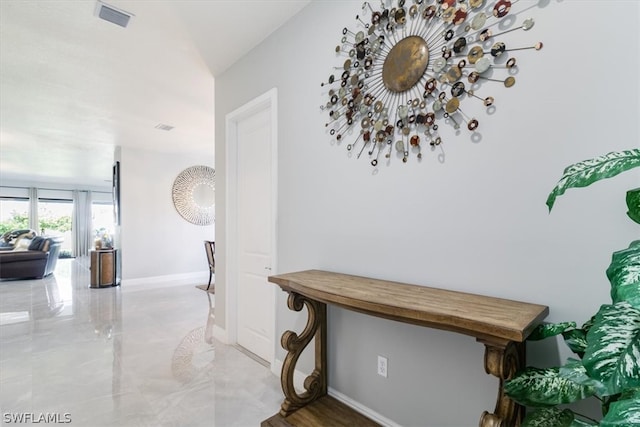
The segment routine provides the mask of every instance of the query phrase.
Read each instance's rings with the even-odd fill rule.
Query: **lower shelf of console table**
[[[299,272],[270,276],[269,281],[275,283],[288,293],[288,308],[300,312],[306,306],[308,313],[307,323],[301,334],[286,330],[281,339],[281,344],[288,352],[283,364],[281,382],[285,397],[279,413],[262,422],[261,427],[362,426],[366,427],[379,425],[346,405],[327,395],[327,329],[326,308],[327,304],[382,318],[469,335],[485,346],[484,366],[487,373],[499,378],[496,407],[493,412],[485,411],[480,418],[480,427],[511,427],[520,425],[524,409],[506,396],[503,391],[503,383],[525,365],[525,339],[548,314],[547,306],[492,297],[317,270],[308,270]],[[298,357],[313,339],[315,346],[315,369],[304,381],[304,391],[300,394],[294,387],[294,373]]]
[[[280,414],[275,415],[266,420],[261,423],[261,427],[291,427],[314,426],[349,427],[381,427],[380,425],[330,396],[325,395],[285,417]]]

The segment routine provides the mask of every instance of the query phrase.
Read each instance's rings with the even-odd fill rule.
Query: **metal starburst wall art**
[[[518,1],[500,0],[488,4],[483,0],[398,0],[393,2],[382,1],[378,10],[366,1],[362,7],[362,14],[355,17],[359,30],[343,29],[341,42],[334,50],[344,61],[322,86],[328,89],[328,101],[320,108],[328,112],[330,121],[325,125],[337,142],[349,140],[347,149],[359,157],[366,152],[372,165],[377,166],[382,156],[389,160],[395,150],[404,163],[412,152],[421,160],[424,146],[434,149],[442,143],[438,127],[449,124],[458,132],[465,128],[473,134],[481,124],[478,119],[464,112],[468,103],[476,103],[489,109],[494,109],[494,97],[483,93],[492,84],[500,84],[508,88],[514,86],[517,62],[510,52],[542,48],[541,41],[529,46],[510,47],[500,37],[515,30],[529,31],[534,25],[533,19],[526,19],[519,25],[496,33],[491,29],[508,15],[513,19],[512,6]]]

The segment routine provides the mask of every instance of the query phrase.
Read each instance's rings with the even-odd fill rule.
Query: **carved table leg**
[[[520,426],[524,413],[524,408],[505,395],[503,388],[505,380],[511,379],[519,369],[523,367],[525,363],[525,344],[511,341],[489,341],[477,339],[485,345],[485,355],[484,360],[486,372],[499,378],[499,387],[496,405],[494,413],[484,412],[480,420],[479,427],[515,427]]]
[[[307,325],[299,336],[295,332],[287,331],[281,336],[281,345],[288,353],[282,366],[281,382],[285,398],[281,406],[280,415],[286,417],[302,407],[327,394],[326,343],[326,304],[308,298],[290,291],[287,303],[290,310],[299,311],[306,305],[308,313]],[[294,371],[299,357],[314,336],[315,336],[315,369],[304,381],[305,392],[298,394],[294,387]]]

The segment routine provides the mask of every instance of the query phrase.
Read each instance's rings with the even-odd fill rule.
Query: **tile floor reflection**
[[[268,369],[234,348],[216,341],[212,335],[214,296],[191,285],[185,285],[153,289],[151,285],[128,289],[124,287],[89,289],[89,271],[81,260],[60,260],[54,275],[40,280],[0,281],[0,409],[3,425],[15,425],[10,416],[57,416],[60,422],[70,417],[72,426],[82,427],[115,426],[256,426],[279,410],[282,397],[279,381]],[[43,425],[43,423],[23,423],[22,425]]]

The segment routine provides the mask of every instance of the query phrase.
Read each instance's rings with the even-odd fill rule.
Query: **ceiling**
[[[126,29],[96,17],[96,0],[1,0],[0,5],[0,184],[11,181],[109,186],[115,146],[130,147],[167,153],[188,151],[213,156],[214,144],[214,77],[224,71],[305,6],[311,0],[144,0],[107,0],[108,4],[133,15]],[[173,126],[169,131],[157,129],[158,124]]]

